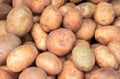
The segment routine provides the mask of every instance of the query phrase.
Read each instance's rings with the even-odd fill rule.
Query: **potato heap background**
[[[0,0],[0,79],[120,79],[120,0]]]

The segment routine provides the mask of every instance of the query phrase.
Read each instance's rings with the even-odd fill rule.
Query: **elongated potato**
[[[103,45],[101,45],[99,46],[98,47],[94,49],[94,53],[96,60],[96,61],[100,67],[111,67],[115,69],[118,69],[118,63],[115,57],[110,50],[111,49],[107,49],[109,48]]]
[[[0,31],[0,36],[3,35],[7,34],[6,27],[6,21],[5,20],[1,20],[0,23],[0,27],[1,33]]]
[[[35,59],[38,53],[37,49],[32,45],[22,45],[17,47],[11,51],[7,58],[7,62],[6,60],[7,64],[7,65],[10,70],[14,72],[19,72],[31,65]]]
[[[84,79],[84,73],[75,67],[74,63],[72,61],[68,60],[64,62],[62,71],[61,72],[58,76],[58,79]]]
[[[47,49],[46,46],[47,33],[43,31],[40,24],[39,23],[35,23],[33,26],[31,33],[34,40],[38,49],[44,51]]]

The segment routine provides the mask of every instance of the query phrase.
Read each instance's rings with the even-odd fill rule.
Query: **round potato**
[[[96,23],[91,19],[84,19],[81,25],[81,26],[76,33],[76,37],[80,39],[86,40],[90,40],[93,36],[95,31],[96,25]]]
[[[5,20],[1,20],[0,23],[0,28],[1,32],[0,30],[0,36],[7,34],[6,27],[6,21]]]
[[[21,44],[21,40],[16,36],[12,34],[8,34],[10,33],[0,36],[0,65],[1,65],[5,64],[7,57],[11,50],[15,48]]]
[[[20,73],[19,78],[20,79],[47,79],[47,75],[45,71],[40,68],[34,67],[30,67],[25,69]]]
[[[58,28],[59,28],[62,21],[62,15],[57,7],[56,7],[52,5],[51,5],[46,8],[45,9],[41,15],[40,20],[41,27],[45,32],[49,32]]]
[[[80,13],[78,9],[74,8],[72,9],[67,12],[66,13],[63,19],[63,27],[71,30],[74,32],[75,32],[79,29],[82,22],[82,15]],[[74,16],[73,17],[73,15],[74,15]]]
[[[83,0],[68,0],[72,3],[78,3],[82,1]]]
[[[115,16],[115,13],[113,5],[109,3],[105,2],[103,2],[99,3],[96,7],[96,8],[94,12],[94,18],[97,23],[101,25],[107,25],[111,24],[114,20]]]
[[[53,5],[57,7],[58,8],[62,6],[65,2],[65,0],[51,0],[51,5]]]
[[[62,56],[70,52],[74,46],[75,44],[76,38],[72,31],[68,30],[70,29],[61,28],[56,30],[55,30],[51,32],[50,33],[48,36],[46,41],[47,45],[47,49],[51,52],[57,55],[58,56]]]
[[[115,69],[118,69],[118,63],[115,57],[112,53],[109,48],[103,45],[102,45],[98,46],[98,47],[94,49],[94,53],[96,60],[97,64],[101,67],[111,67]]]
[[[27,67],[31,65],[37,56],[38,52],[36,48],[32,45],[22,45],[17,47],[11,51],[7,58],[7,62],[6,60],[7,64],[7,65],[10,70],[14,72],[19,72],[26,68]]]
[[[30,30],[32,26],[33,22],[33,17],[31,11],[29,10],[30,9],[25,6],[17,6],[19,7],[12,8],[12,9],[9,13],[7,17],[6,26],[7,31],[16,35],[20,37],[21,37],[27,34]]]
[[[77,45],[73,48],[72,53],[72,58],[73,62],[77,68],[83,71],[89,71],[94,67],[95,63],[95,58],[93,53],[91,49],[89,49],[91,48],[85,45],[80,44],[82,45]]]
[[[49,74],[52,75],[56,75],[60,73],[62,69],[62,63],[58,57],[50,52],[44,52],[40,54],[39,54],[36,60],[36,65],[44,70]]]
[[[120,27],[120,17],[117,17],[114,22],[113,25],[116,26]]]
[[[101,2],[105,2],[106,1],[106,2],[111,0],[89,0],[87,1],[91,1],[93,3],[97,4]]]
[[[62,71],[61,72],[58,76],[58,79],[84,79],[84,75],[83,72],[77,69],[72,61],[68,60],[64,62]]]

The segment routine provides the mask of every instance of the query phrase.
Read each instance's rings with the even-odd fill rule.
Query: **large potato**
[[[70,52],[74,46],[75,44],[76,38],[72,31],[68,30],[70,29],[61,28],[56,30],[55,30],[51,32],[50,33],[47,38],[47,42],[46,40],[47,44],[47,49],[51,52],[59,56],[62,56]]]
[[[107,25],[111,24],[114,20],[115,16],[115,13],[113,5],[109,3],[105,2],[103,2],[99,3],[96,7],[96,8],[94,12],[94,18],[97,23],[103,25]]]
[[[94,67],[95,63],[95,58],[93,53],[91,49],[89,49],[91,48],[85,45],[80,44],[82,45],[77,45],[73,48],[72,53],[72,58],[73,62],[77,68],[83,71],[89,71]]]
[[[57,56],[50,52],[44,52],[40,54],[39,54],[36,60],[36,65],[44,70],[49,74],[52,75],[56,75],[60,73],[62,69],[62,63],[58,57]]]
[[[64,62],[62,71],[61,72],[58,76],[58,79],[84,79],[84,73],[75,67],[74,63],[72,61],[68,60]]]
[[[16,36],[12,34],[8,34],[10,33],[0,36],[0,65],[5,64],[7,57],[11,50],[15,48],[21,44],[21,40]]]
[[[120,27],[110,26],[103,26],[105,27],[100,27],[96,29],[95,34],[95,39],[101,44],[107,44],[111,41],[116,41],[114,40],[119,41],[120,41]]]
[[[95,31],[96,25],[96,23],[91,19],[84,19],[82,23],[80,28],[79,29],[76,33],[76,37],[84,40],[90,40],[93,36]]]
[[[17,6],[19,7],[12,8],[12,9],[9,13],[7,17],[6,27],[7,31],[21,37],[28,33],[30,30],[32,26],[33,22],[33,17],[31,11],[29,10],[30,9],[25,6]]]
[[[1,20],[0,23],[0,36],[3,35],[7,34],[6,27],[6,21],[5,20]]]
[[[98,46],[98,47],[94,49],[94,53],[96,60],[96,61],[100,67],[111,67],[115,69],[119,68],[118,67],[118,63],[115,57],[112,53],[109,48],[103,45],[102,45]]]
[[[14,72],[19,72],[26,68],[27,67],[31,65],[37,56],[38,52],[36,48],[32,45],[22,45],[17,47],[11,51],[7,58],[7,62],[6,60],[7,64],[7,65],[10,70]]]

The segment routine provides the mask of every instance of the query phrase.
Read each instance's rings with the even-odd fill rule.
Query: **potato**
[[[76,37],[84,40],[90,40],[93,36],[95,31],[96,25],[96,23],[91,19],[84,19],[82,23],[80,28],[79,29],[76,33]]]
[[[113,69],[108,67],[106,68],[101,68],[93,72],[88,79],[120,79],[119,74]]]
[[[21,44],[21,40],[16,36],[12,34],[8,34],[10,33],[0,36],[0,65],[1,65],[5,64],[7,57],[11,50],[15,48]]]
[[[84,75],[83,72],[77,69],[72,61],[68,60],[64,62],[62,72],[58,75],[58,79],[84,79]]]
[[[69,6],[73,8],[76,6],[74,3],[69,2],[63,5]]]
[[[59,10],[59,9],[52,5],[51,5],[46,8],[45,9],[41,15],[40,19],[40,23],[42,28],[45,32],[49,32],[58,28],[59,28],[62,20],[62,15]]]
[[[27,45],[34,45],[32,46],[36,47],[35,43],[31,41],[27,41],[22,44]]]
[[[55,76],[51,75],[49,75],[48,74],[47,79],[56,79]]]
[[[97,23],[103,25],[107,25],[111,24],[114,20],[115,16],[115,13],[113,5],[109,3],[105,2],[103,2],[99,3],[96,7],[96,8],[94,12],[94,18]]]
[[[6,4],[1,4],[0,2],[0,20],[5,20],[7,16],[7,15],[12,8],[10,5]]]
[[[0,4],[1,3],[11,4],[12,0],[0,0]]]
[[[65,55],[71,51],[75,44],[76,38],[72,31],[68,30],[70,29],[61,28],[56,30],[55,30],[51,32],[50,33],[48,36],[46,41],[47,45],[47,49],[51,52],[57,55],[57,56],[61,56]]]
[[[34,15],[33,18],[33,23],[39,23],[40,19],[40,16],[38,15]]]
[[[82,45],[80,44],[85,45],[89,47],[90,47],[90,45],[87,41],[79,39],[76,40],[76,45]]]
[[[96,60],[97,64],[101,67],[111,67],[115,69],[118,69],[118,63],[115,57],[112,53],[109,48],[103,45],[102,45],[98,46],[98,47],[94,49],[94,53]]]
[[[120,17],[117,17],[114,22],[113,25],[116,26],[120,27]]]
[[[72,3],[79,3],[83,0],[68,0]]]
[[[62,6],[65,2],[65,0],[51,0],[51,5],[52,5],[58,8]]]
[[[47,33],[43,31],[40,24],[39,23],[35,23],[33,26],[31,33],[32,36],[38,49],[43,51],[47,50],[46,45]]]
[[[103,2],[105,2],[106,1],[106,2],[111,0],[89,0],[87,1],[91,1],[93,3],[97,4]]]
[[[5,20],[1,20],[0,23],[0,36],[7,34],[6,27],[6,21]]]
[[[22,45],[17,47],[11,51],[7,58],[7,61],[6,62],[9,69],[14,72],[19,72],[31,65],[35,59],[38,53],[37,49],[32,45]]]
[[[83,71],[87,71],[85,72],[89,71],[94,67],[95,63],[95,58],[93,53],[91,49],[89,49],[91,48],[85,45],[80,44],[82,45],[77,45],[73,48],[72,53],[72,58],[73,62],[78,69]]]
[[[95,4],[88,2],[84,2],[86,3],[82,3],[76,6],[77,10],[78,8],[80,12],[83,17],[84,18],[88,18],[92,16],[95,10],[96,6]]]
[[[14,79],[12,75],[8,72],[2,69],[0,69],[0,78],[3,79]]]
[[[19,79],[47,79],[47,75],[45,71],[40,68],[34,67],[30,67],[25,69],[24,69],[19,76]]]
[[[22,0],[12,0],[12,6],[14,7],[23,5],[22,2]]]
[[[72,9],[67,12],[66,13],[63,19],[63,27],[71,30],[74,32],[75,32],[79,29],[82,22],[82,15],[80,13],[78,9],[74,8]],[[74,16],[73,17],[73,15],[74,15]]]
[[[48,74],[52,75],[56,75],[60,73],[62,69],[62,63],[58,57],[50,52],[44,52],[42,53],[37,56],[36,63],[37,67],[41,68],[47,72]]]
[[[116,27],[114,26],[111,25],[102,27],[96,29],[95,33],[95,37],[96,41],[97,41],[101,44],[107,44],[111,41],[116,41],[114,40],[119,41],[120,41],[120,27]]]
[[[113,53],[116,58],[118,62],[119,65],[120,63],[120,41],[112,41],[108,43],[108,47],[112,53]]]
[[[99,46],[101,45],[98,43],[94,44],[91,44],[91,49],[93,50]]]
[[[45,8],[46,7],[51,4],[50,3],[51,0],[22,0],[22,4],[26,5],[27,6],[31,9],[33,13],[38,14],[42,13],[42,12]]]
[[[30,30],[32,26],[33,22],[33,18],[31,17],[33,17],[31,11],[29,10],[30,9],[25,6],[17,6],[19,7],[12,8],[12,9],[9,13],[7,17],[6,26],[7,31],[16,35],[20,37],[21,37],[27,34]]]

